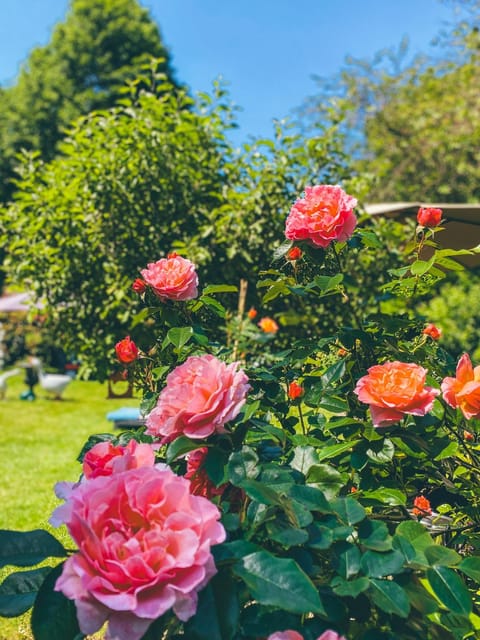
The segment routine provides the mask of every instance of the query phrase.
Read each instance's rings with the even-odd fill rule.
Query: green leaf
[[[242,539],[217,545],[212,548],[212,552],[215,559],[216,564],[226,561],[235,561],[243,557],[261,550],[259,546],[251,542]]]
[[[406,503],[406,496],[402,491],[395,489],[385,487],[371,491],[362,491],[362,498],[366,500],[372,500],[393,506],[404,506]]]
[[[318,456],[316,450],[311,446],[297,446],[294,450],[294,456],[290,464],[292,468],[297,470],[306,475],[312,466],[318,463]]]
[[[319,464],[313,466],[310,468],[306,479],[308,484],[313,485],[322,491],[329,500],[337,494],[341,487],[345,484],[341,473],[333,467],[327,464]]]
[[[54,591],[55,584],[63,569],[63,562],[51,571],[40,588],[34,604],[31,620],[31,627],[35,640],[76,640],[80,633],[77,620],[74,601],[68,599],[60,592]]]
[[[246,478],[239,483],[240,487],[245,490],[249,497],[258,502],[268,505],[276,505],[281,506],[283,503],[281,496],[274,490],[264,483],[255,480],[250,478]]]
[[[185,436],[180,436],[169,444],[166,453],[166,461],[168,465],[179,457],[183,456],[191,451],[198,449],[201,445],[201,442],[192,440]]]
[[[278,558],[265,551],[261,551],[245,557],[237,564],[233,568],[234,573],[244,581],[253,599],[264,605],[278,607],[286,611],[299,614],[314,613],[325,615],[326,613],[317,590],[311,581],[294,560]]]
[[[352,450],[361,440],[352,440],[320,448],[317,454],[318,462],[328,459],[333,458],[343,453]]]
[[[359,549],[356,545],[346,542],[340,542],[334,547],[335,559],[335,568],[338,574],[343,578],[347,580],[357,574],[360,570],[361,553]]]
[[[269,538],[279,543],[286,548],[303,545],[307,541],[309,537],[308,533],[303,529],[296,528],[291,526],[283,525],[278,519],[267,523],[267,531]]]
[[[59,541],[47,531],[40,529],[26,532],[9,530],[0,530],[0,567],[11,565],[23,567],[35,565],[50,557],[67,557],[67,551]]]
[[[424,554],[424,550],[434,544],[433,540],[423,525],[418,522],[412,520],[403,522],[396,528],[396,534],[406,538],[414,548],[417,556],[416,560],[427,565],[428,563]]]
[[[478,583],[480,583],[480,557],[472,556],[473,557],[464,558],[458,566],[457,568],[469,577],[474,580]]]
[[[403,618],[407,617],[410,611],[410,603],[404,590],[395,581],[371,579],[370,584],[369,593],[373,602],[381,609],[387,613],[395,614]]]
[[[435,461],[439,461],[447,458],[455,456],[458,450],[458,444],[459,443],[451,441],[434,459]]]
[[[193,334],[193,328],[190,326],[186,327],[176,327],[172,328],[168,331],[165,339],[163,343],[162,348],[168,344],[172,344],[175,348],[180,349],[189,341]]]
[[[384,553],[368,550],[363,555],[361,562],[362,571],[370,578],[380,578],[400,573],[403,569],[404,561],[404,557],[402,553],[396,550],[389,551]]]
[[[377,464],[382,465],[382,466],[391,461],[395,452],[395,447],[391,440],[386,438],[382,441],[371,442],[371,446],[366,452],[367,457]]]
[[[412,274],[416,276],[420,276],[425,274],[433,265],[435,261],[435,257],[433,255],[428,261],[418,260],[414,261],[410,268]]]
[[[238,292],[238,288],[236,285],[218,284],[216,285],[208,285],[204,288],[202,292],[202,296],[207,295],[219,293],[233,293]]]
[[[341,359],[329,367],[324,373],[321,377],[321,380],[324,388],[332,385],[336,382],[342,378],[345,373],[346,363],[344,359]]]
[[[308,546],[314,549],[323,550],[330,548],[334,541],[334,537],[333,532],[331,528],[319,525],[313,524],[309,529],[309,539]]]
[[[462,558],[455,550],[439,545],[432,545],[424,550],[425,557],[431,565],[454,566],[460,563]]]
[[[225,307],[218,301],[210,296],[202,295],[199,300],[219,317],[224,318],[226,314]]]
[[[332,581],[330,585],[336,595],[343,597],[351,597],[356,598],[361,593],[368,589],[370,582],[368,578],[364,577],[357,578],[353,580],[347,581],[337,575]]]
[[[13,573],[7,576],[0,586],[0,616],[8,618],[21,615],[33,606],[38,591],[43,581],[52,569],[49,567],[44,567],[27,571]]]
[[[337,513],[340,519],[346,524],[353,525],[362,521],[366,516],[365,508],[354,498],[349,496],[347,497],[338,498],[330,502],[330,505],[333,511]]]
[[[359,542],[368,549],[384,552],[392,549],[392,540],[388,528],[384,522],[365,519],[360,525],[358,530]]]
[[[185,635],[191,640],[232,640],[237,632],[239,621],[240,610],[236,586],[229,573],[223,571],[218,573],[200,593],[196,613],[185,625]]]
[[[469,616],[472,611],[472,603],[469,592],[462,580],[455,571],[447,567],[441,566],[435,566],[427,570],[426,576],[434,593],[442,603],[446,607],[452,612],[464,616]]]
[[[318,407],[325,411],[334,415],[344,415],[348,411],[349,407],[347,400],[336,396],[324,395],[318,405]]]
[[[324,514],[332,512],[332,509],[324,494],[318,489],[314,487],[301,485],[294,485],[288,490],[288,495],[301,504],[307,509],[311,511],[319,512]]]
[[[235,485],[239,485],[248,478],[255,479],[258,475],[260,471],[258,457],[255,451],[251,448],[247,446],[243,446],[241,450],[231,454],[227,466],[228,479]]]

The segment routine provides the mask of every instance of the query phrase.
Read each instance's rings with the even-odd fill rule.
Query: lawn
[[[61,401],[50,400],[40,388],[36,387],[37,399],[31,402],[18,399],[25,387],[21,377],[10,378],[6,398],[0,402],[0,528],[27,530],[46,527],[71,547],[65,531],[52,529],[48,524],[48,518],[58,502],[53,491],[54,484],[61,480],[77,481],[80,473],[80,466],[76,458],[83,444],[90,434],[113,431],[113,424],[106,419],[106,414],[122,406],[138,406],[139,399],[107,399],[107,386],[94,382],[83,382],[75,380],[68,386]],[[31,638],[28,628],[28,614],[21,618],[9,620],[0,617],[0,640],[25,640]],[[6,571],[0,573],[2,580]]]

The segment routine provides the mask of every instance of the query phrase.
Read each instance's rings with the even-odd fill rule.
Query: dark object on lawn
[[[136,429],[145,424],[145,419],[138,408],[134,407],[123,407],[107,414],[107,420],[114,422],[114,427],[124,429]]]

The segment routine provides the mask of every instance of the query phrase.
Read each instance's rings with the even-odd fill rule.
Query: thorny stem
[[[301,408],[301,404],[298,404],[298,409],[301,426],[303,435],[307,435],[307,431],[303,415],[303,413]]]

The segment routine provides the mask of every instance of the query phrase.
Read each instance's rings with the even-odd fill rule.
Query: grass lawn
[[[47,528],[71,548],[72,544],[65,530],[54,530],[48,524],[48,518],[59,501],[55,497],[53,490],[55,482],[63,480],[76,481],[80,473],[80,464],[75,459],[90,434],[113,431],[113,424],[106,419],[106,414],[122,406],[138,406],[140,399],[107,399],[107,386],[94,382],[73,381],[64,392],[64,399],[60,401],[50,400],[40,388],[36,386],[37,399],[33,401],[23,401],[18,398],[25,387],[21,376],[9,378],[6,399],[0,402],[0,529],[28,530],[39,528]],[[0,617],[0,640],[30,640],[28,613],[21,618],[8,620]],[[6,574],[5,570],[0,572],[1,580]]]

